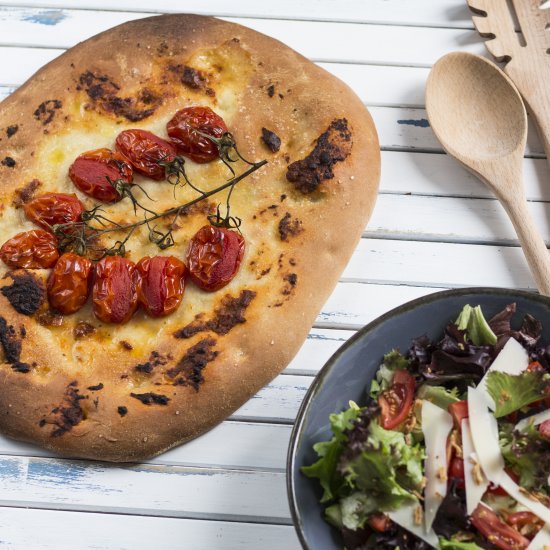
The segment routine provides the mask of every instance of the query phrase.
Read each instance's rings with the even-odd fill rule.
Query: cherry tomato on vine
[[[64,224],[78,222],[85,209],[84,206],[75,194],[51,193],[45,193],[34,198],[24,206],[25,215],[31,221],[35,223],[44,229],[51,231],[52,227],[57,224]]]
[[[414,377],[408,373],[405,369],[398,369],[395,372],[391,387],[382,392],[378,398],[378,402],[381,408],[381,424],[384,429],[393,429],[404,421],[407,417],[414,401],[415,385]]]
[[[156,317],[166,316],[176,310],[180,305],[184,293],[186,269],[184,263],[173,256],[157,256],[153,257],[144,257],[137,263],[136,268],[139,275],[138,296],[138,301],[149,316]]]
[[[137,293],[138,277],[134,263],[119,256],[107,256],[99,261],[96,265],[95,276],[92,293],[93,309],[97,318],[104,322],[120,324],[129,321],[137,308]]]
[[[203,290],[212,291],[218,290],[229,283],[234,277],[239,267],[243,257],[245,248],[244,238],[238,233],[224,228],[219,228],[212,226],[203,226],[193,237],[190,242],[187,254],[187,264],[190,277],[195,284]]]
[[[92,262],[88,259],[73,253],[66,253],[61,255],[49,277],[47,286],[49,302],[52,308],[63,314],[71,314],[79,310],[86,302],[90,293],[93,274]]]
[[[501,550],[520,550],[525,549],[529,545],[530,541],[514,529],[505,523],[490,509],[482,504],[478,504],[471,517],[472,523],[477,530],[488,539],[488,541]]]
[[[12,268],[26,268],[31,269],[50,268],[54,266],[59,257],[59,253],[57,247],[57,239],[52,233],[41,230],[32,230],[25,232],[19,233],[4,243],[0,249],[0,257],[5,264]]]
[[[110,182],[121,180],[127,183],[133,183],[133,170],[130,164],[120,153],[106,148],[81,153],[69,168],[69,177],[78,189],[89,196],[103,202],[118,202],[122,197]]]
[[[214,138],[221,138],[228,130],[226,125],[222,118],[208,107],[194,106],[179,110],[167,124],[167,133],[182,154],[197,163],[207,163],[219,158],[219,149],[213,141],[201,134],[206,134]]]
[[[163,139],[148,131],[136,129],[122,131],[116,138],[116,148],[131,164],[136,172],[156,180],[163,180],[165,177],[165,167],[159,163],[165,162],[170,163],[177,155],[177,151],[175,145]]]

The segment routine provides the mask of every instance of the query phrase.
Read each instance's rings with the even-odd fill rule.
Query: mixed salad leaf
[[[347,410],[330,415],[332,439],[315,444],[318,461],[302,468],[304,474],[319,481],[327,520],[341,531],[346,549],[426,550],[432,548],[451,550],[513,550],[527,548],[545,521],[531,510],[516,490],[550,509],[550,419],[542,420],[541,411],[545,411],[550,403],[550,348],[541,344],[542,324],[532,316],[526,315],[517,329],[512,327],[516,304],[511,304],[487,322],[480,307],[466,305],[453,322],[448,323],[437,342],[424,335],[414,339],[404,353],[394,348],[383,357],[378,371],[366,393],[366,402],[360,406],[352,402]],[[496,450],[476,436],[473,441],[476,453],[465,458],[462,439],[468,424],[469,417],[468,388],[477,386],[487,400],[487,411],[495,425],[493,438]],[[500,368],[510,357],[507,343],[512,337],[525,360],[525,364]],[[496,452],[504,466],[502,472],[492,467],[485,471],[488,456]],[[441,424],[432,420],[438,416],[424,416],[426,423],[422,425],[423,413],[430,410],[450,419]],[[508,493],[496,482],[501,474],[506,476]],[[435,440],[444,451],[435,457],[432,445]],[[467,501],[467,495],[480,494],[472,507]],[[427,525],[427,506],[434,521]],[[428,401],[437,408],[430,409],[422,404]],[[426,441],[433,451],[426,452]]]

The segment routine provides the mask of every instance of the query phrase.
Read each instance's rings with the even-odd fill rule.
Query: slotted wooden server
[[[539,130],[547,156],[550,163],[550,30],[546,30],[550,23],[550,9],[541,9],[542,0],[467,0],[469,6],[474,13],[472,17],[475,26],[481,36],[490,38],[484,44],[497,61],[505,63],[504,70],[519,90]]]

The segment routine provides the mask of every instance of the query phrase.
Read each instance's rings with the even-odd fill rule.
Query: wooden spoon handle
[[[531,214],[528,209],[526,201],[521,197],[516,197],[516,200],[502,202],[509,215],[514,226],[527,261],[536,284],[539,291],[542,295],[550,296],[550,254],[540,233],[534,223]]]

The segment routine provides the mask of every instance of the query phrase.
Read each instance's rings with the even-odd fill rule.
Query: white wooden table
[[[121,466],[61,459],[39,449],[0,438],[0,544],[1,548],[96,549],[251,549],[274,550],[300,548],[290,520],[285,487],[285,459],[291,427],[301,401],[314,376],[330,356],[354,331],[380,314],[412,298],[450,287],[487,285],[534,289],[534,285],[503,209],[478,182],[444,154],[427,123],[424,105],[424,85],[431,65],[442,55],[455,49],[485,54],[484,45],[474,30],[465,0],[250,0],[154,0],[12,0],[0,7],[0,96],[7,96],[39,67],[79,41],[119,23],[157,13],[192,11],[226,18],[278,38],[347,82],[368,106],[377,124],[382,150],[382,178],[377,207],[361,241],[337,288],[322,310],[302,350],[286,370],[231,417],[207,435],[144,464]],[[550,238],[550,174],[536,133],[530,130],[525,162],[525,178],[531,213],[548,242]]]

